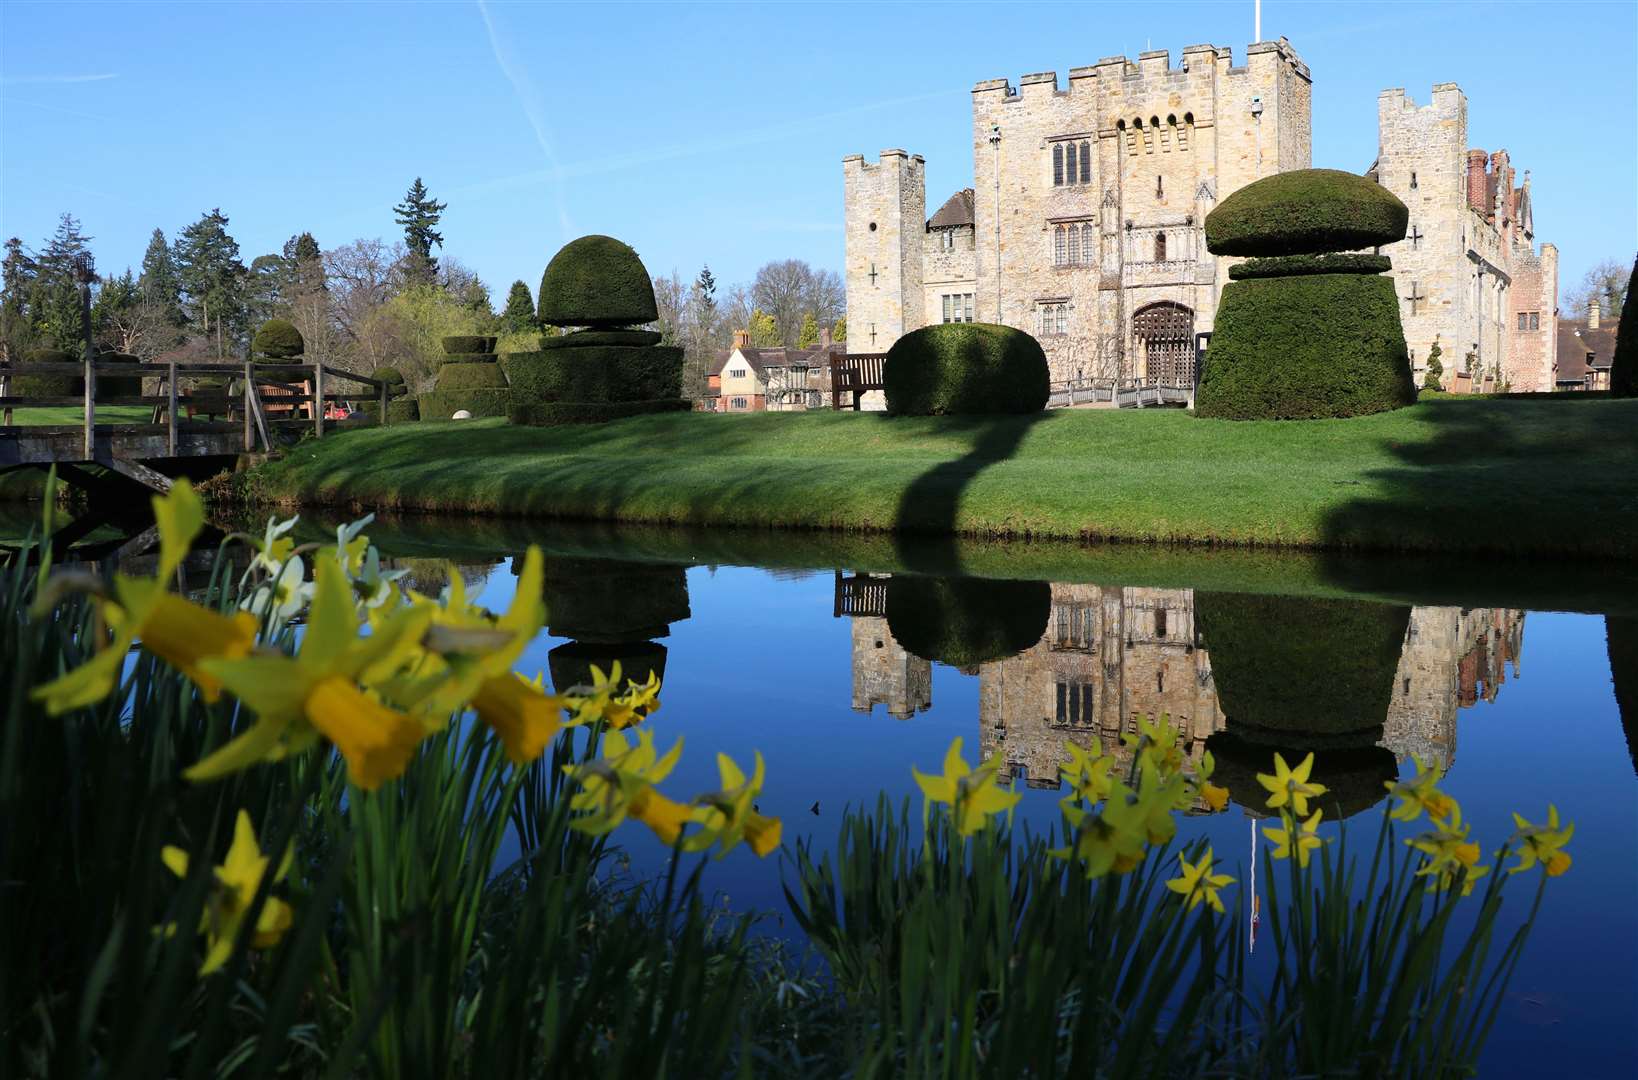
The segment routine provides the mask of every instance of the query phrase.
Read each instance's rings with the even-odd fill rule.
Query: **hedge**
[[[542,337],[540,348],[544,350],[606,345],[627,346],[649,346],[661,344],[662,334],[656,331],[630,330],[582,330],[571,334]]]
[[[1269,772],[1272,752],[1279,751],[1292,766],[1311,751],[1316,755],[1310,778],[1328,788],[1325,795],[1313,801],[1311,808],[1323,808],[1326,822],[1351,817],[1388,797],[1385,784],[1398,780],[1398,765],[1393,752],[1379,746],[1338,749],[1319,748],[1297,743],[1275,745],[1239,737],[1231,724],[1228,730],[1210,735],[1205,745],[1217,764],[1212,781],[1228,790],[1230,799],[1255,818],[1271,817],[1273,813],[1266,808],[1267,790],[1256,779],[1256,774]]]
[[[481,363],[451,363],[443,365],[438,372],[435,383],[435,390],[442,392],[482,388],[503,388],[508,385],[506,377],[496,362]]]
[[[1396,196],[1369,178],[1339,170],[1311,169],[1278,173],[1255,182],[1227,196],[1204,220],[1208,251],[1221,255],[1272,256],[1349,250],[1379,246],[1403,239],[1408,222],[1408,209]]]
[[[1638,773],[1638,617],[1626,617],[1605,615],[1606,643],[1616,704],[1635,772]]]
[[[618,240],[604,235],[589,235],[569,242],[553,258],[542,276],[537,311],[540,321],[549,325],[609,329],[653,322],[659,318],[651,278],[634,249]]]
[[[507,416],[510,403],[510,391],[503,388],[478,388],[480,389],[437,390],[421,395],[418,399],[419,414],[422,420],[449,420],[458,410],[467,410],[473,418]]]
[[[382,366],[375,369],[370,373],[370,377],[382,382],[392,385],[402,385],[406,383],[406,379],[398,368],[390,366]]]
[[[682,397],[683,350],[672,347],[640,347],[607,345],[573,349],[555,349],[538,352],[509,354],[507,366],[517,401],[602,403]]]
[[[267,321],[258,329],[252,341],[251,350],[253,355],[260,355],[276,359],[287,359],[302,355],[304,351],[304,340],[296,327],[287,320],[275,318]]]
[[[685,567],[676,564],[644,563],[610,559],[548,556],[545,560],[542,594],[549,615],[547,631],[552,635],[587,642],[629,642],[668,635],[671,623],[687,620],[691,614]],[[521,566],[522,559],[514,561],[514,567]]]
[[[1037,644],[1045,634],[1051,606],[1051,589],[1046,582],[894,575],[887,585],[886,610],[890,633],[901,646],[919,657],[964,669],[1013,656]]]
[[[888,412],[897,415],[977,415],[1033,413],[1044,409],[1049,393],[1048,365],[1042,347],[1031,335],[1019,329],[984,323],[948,323],[923,327],[900,338],[887,353],[883,377]]]
[[[604,403],[586,402],[549,402],[541,401],[513,402],[507,415],[514,424],[533,426],[549,426],[580,423],[603,423],[640,415],[656,413],[691,411],[693,402],[680,398],[653,399]]]
[[[142,393],[142,377],[140,372],[129,376],[119,375],[97,375],[97,398],[141,397]],[[139,356],[111,351],[99,354],[95,361],[100,364],[140,364]]]
[[[1195,622],[1211,664],[1220,707],[1231,729],[1243,737],[1275,745],[1305,748],[1375,745],[1387,715],[1411,613],[1408,606],[1361,601],[1196,591]]]
[[[12,368],[9,393],[13,396],[43,398],[83,397],[83,376],[65,375],[42,374],[34,375],[23,374],[31,364],[48,364],[79,363],[83,359],[66,351],[46,348],[29,351],[22,356],[19,364]]]
[[[498,363],[498,355],[492,352],[472,352],[470,353],[447,353],[441,356],[439,360],[440,366],[446,366],[450,364],[483,363]]]
[[[388,422],[394,424],[418,421],[420,417],[418,401],[414,398],[401,398],[388,401]],[[380,401],[372,399],[360,403],[360,411],[378,423],[380,422]]]
[[[460,354],[467,353],[492,354],[499,338],[492,336],[463,336],[446,336],[441,338],[442,348],[446,354]]]
[[[1618,326],[1610,376],[1610,389],[1613,397],[1638,396],[1638,317],[1633,314],[1634,307],[1638,302],[1632,291],[1632,283],[1638,279],[1638,259],[1635,259],[1632,275],[1629,279],[1626,298]]]
[[[1196,416],[1233,419],[1293,419],[1347,417],[1389,410],[1415,403],[1416,393],[1399,313],[1399,302],[1391,277],[1354,274],[1321,274],[1233,282],[1225,287],[1200,378]]]
[[[1229,277],[1233,280],[1332,273],[1348,273],[1371,274],[1385,273],[1391,269],[1391,259],[1387,256],[1363,253],[1328,253],[1324,254],[1295,255],[1254,258],[1229,268]]]

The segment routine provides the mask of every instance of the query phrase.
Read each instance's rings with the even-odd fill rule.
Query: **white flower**
[[[241,603],[241,608],[263,618],[271,618],[269,633],[276,634],[292,618],[305,608],[311,597],[313,585],[305,581],[305,566],[300,556],[292,556],[284,562],[277,575],[260,583]]]

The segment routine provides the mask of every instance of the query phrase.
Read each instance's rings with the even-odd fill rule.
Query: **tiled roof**
[[[1558,326],[1557,357],[1559,382],[1582,381],[1591,369],[1608,370],[1613,358],[1617,326],[1615,319],[1602,319],[1600,327],[1594,331],[1569,319],[1560,319]],[[1587,359],[1587,353],[1594,354],[1591,363]]]
[[[812,367],[822,367],[829,363],[831,355],[845,352],[845,344],[835,343],[828,348],[801,349],[784,347],[764,348],[744,347],[728,350],[719,350],[716,354],[709,375],[720,375],[723,369],[736,353],[754,370],[760,373],[771,367],[788,367],[800,364]]]
[[[933,229],[962,226],[970,226],[974,224],[974,191],[971,187],[959,191],[951,196],[927,223],[927,229]]]

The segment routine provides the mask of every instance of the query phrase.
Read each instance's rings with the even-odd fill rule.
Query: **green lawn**
[[[74,425],[83,424],[84,412],[83,406],[65,406],[61,407],[40,407],[18,408],[13,411],[13,424],[17,426],[43,426]],[[152,408],[148,406],[108,406],[96,409],[96,419],[98,423],[146,423],[152,418]]]
[[[1241,422],[1199,420],[1178,410],[1062,410],[1024,418],[892,418],[877,414],[671,414],[587,427],[517,428],[496,420],[409,424],[343,433],[301,446],[240,480],[242,494],[276,502],[692,524],[890,530],[982,537],[1045,537],[1635,557],[1638,549],[1638,401],[1546,399],[1540,401],[1439,399],[1391,413],[1341,421]]]

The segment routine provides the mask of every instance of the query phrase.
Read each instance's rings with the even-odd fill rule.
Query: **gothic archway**
[[[1195,351],[1193,339],[1193,311],[1175,302],[1163,301],[1147,305],[1137,310],[1132,317],[1133,339],[1138,343],[1143,359],[1143,377],[1147,384],[1192,388],[1195,372]]]

